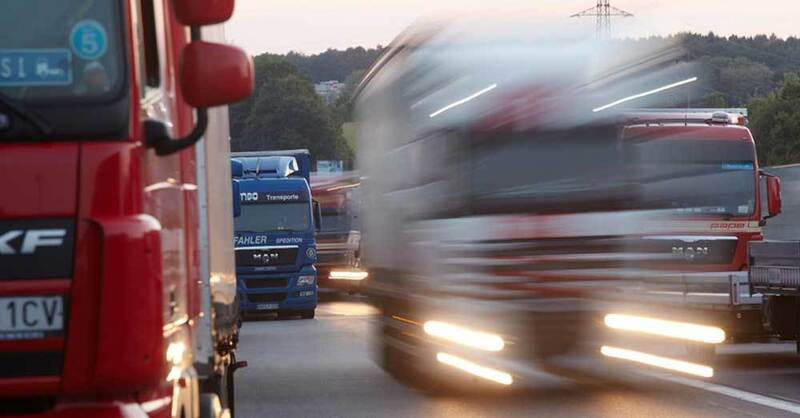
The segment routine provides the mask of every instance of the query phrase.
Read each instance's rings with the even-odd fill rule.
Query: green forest
[[[250,98],[230,107],[232,148],[236,151],[293,148],[309,148],[316,159],[337,159],[353,161],[352,142],[345,139],[351,132],[352,105],[350,95],[364,71],[382,53],[383,47],[367,49],[360,47],[343,50],[330,49],[319,54],[307,55],[293,52],[283,55],[265,53],[254,57],[256,76],[256,90]],[[756,139],[761,164],[776,165],[800,162],[800,39],[792,37],[784,39],[773,36],[760,35],[752,37],[723,37],[710,33],[705,35],[693,34],[679,34],[667,39],[680,43],[685,51],[684,60],[699,62],[706,71],[702,76],[710,87],[690,103],[694,107],[748,107],[750,127]],[[314,91],[313,83],[335,79],[346,83],[345,93],[328,105]],[[659,40],[663,38],[650,38],[644,41]]]

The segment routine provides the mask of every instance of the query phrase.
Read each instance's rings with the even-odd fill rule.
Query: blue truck
[[[276,312],[280,317],[298,315],[305,319],[314,318],[317,304],[317,274],[314,264],[317,259],[315,233],[319,230],[321,221],[319,204],[312,199],[309,183],[310,171],[310,153],[306,150],[274,151],[233,153],[231,161],[232,176],[238,184],[240,207],[234,220],[234,238],[237,278],[240,308],[244,314],[255,313]]]

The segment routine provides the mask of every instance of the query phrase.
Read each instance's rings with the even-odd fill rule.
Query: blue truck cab
[[[238,184],[240,204],[234,222],[234,238],[237,278],[240,308],[243,313],[276,312],[281,316],[298,315],[304,318],[314,318],[317,302],[317,276],[314,264],[317,258],[315,234],[320,224],[319,206],[312,198],[308,180],[310,161],[308,151],[298,151],[233,153],[231,162],[232,174]]]

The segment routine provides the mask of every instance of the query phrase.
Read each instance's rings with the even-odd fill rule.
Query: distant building
[[[345,83],[333,80],[317,83],[314,85],[315,91],[317,94],[321,96],[326,103],[331,103],[337,99],[341,94],[345,87]]]

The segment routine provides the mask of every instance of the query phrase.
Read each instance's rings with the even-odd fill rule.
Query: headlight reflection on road
[[[478,377],[504,385],[510,385],[513,383],[513,379],[510,374],[497,370],[479,365],[461,358],[443,352],[439,352],[436,357],[439,362],[456,368]]]
[[[601,353],[605,356],[634,362],[693,375],[708,378],[713,377],[714,371],[711,367],[663,357],[631,350],[607,346],[601,346]]]
[[[620,314],[607,314],[604,319],[605,324],[609,328],[643,333],[688,340],[713,344],[721,343],[726,340],[726,335],[725,331],[717,327],[663,320],[651,318]]]

